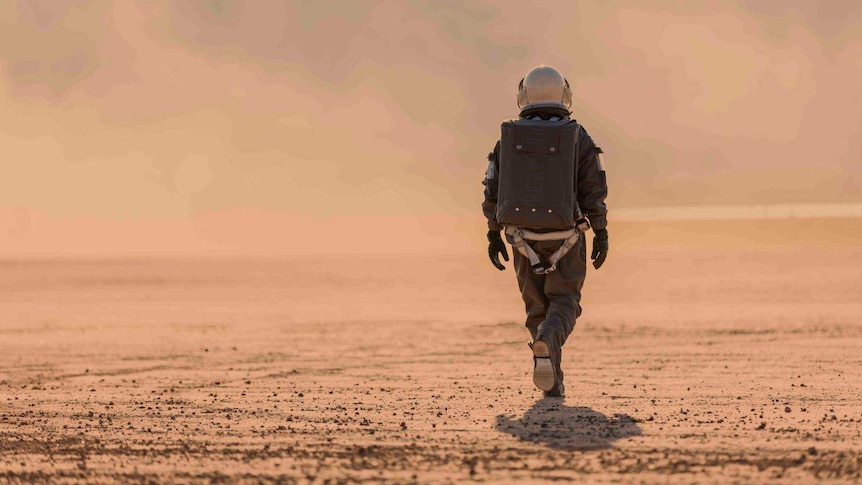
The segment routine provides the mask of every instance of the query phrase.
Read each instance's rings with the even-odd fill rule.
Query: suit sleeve
[[[488,154],[488,164],[483,182],[485,186],[482,207],[483,212],[487,220],[489,230],[496,231],[502,230],[496,219],[497,198],[499,183],[499,154],[500,142],[498,141],[492,152]]]
[[[582,127],[578,145],[577,196],[578,203],[583,213],[587,216],[594,231],[604,229],[607,225],[607,208],[605,202],[608,192],[606,174],[601,157],[602,151]]]

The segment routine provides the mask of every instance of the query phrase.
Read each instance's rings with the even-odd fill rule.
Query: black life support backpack
[[[505,121],[501,126],[501,139],[499,155],[499,184],[496,216],[498,223],[504,226],[548,230],[566,230],[575,227],[576,219],[580,217],[576,196],[576,165],[577,143],[580,126],[576,121],[568,119],[557,121],[521,119]]]

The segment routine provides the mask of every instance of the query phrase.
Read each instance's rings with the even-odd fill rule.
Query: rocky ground
[[[855,483],[862,480],[862,250],[843,239],[822,243],[777,237],[794,230],[786,225],[747,244],[692,237],[709,229],[673,226],[661,230],[637,228],[617,232],[617,249],[603,270],[590,273],[584,298],[585,312],[564,352],[568,396],[543,400],[530,381],[530,357],[513,274],[493,271],[482,252],[461,258],[207,259],[3,260],[0,264],[0,483],[305,482],[539,482],[575,478],[592,483]]]

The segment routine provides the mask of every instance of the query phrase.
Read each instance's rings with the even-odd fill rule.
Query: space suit
[[[570,116],[572,94],[569,84],[557,70],[549,66],[537,66],[520,81],[517,98],[520,114],[518,119],[505,121],[501,127],[501,137],[488,157],[482,208],[488,223],[489,258],[497,269],[504,270],[499,258],[510,260],[502,234],[512,246],[517,279],[526,310],[526,326],[532,337],[530,344],[533,354],[533,382],[548,396],[563,396],[563,373],[561,368],[562,348],[581,313],[581,291],[587,272],[585,231],[591,228],[594,233],[592,260],[596,270],[604,263],[608,250],[606,195],[607,183],[601,150],[582,126]]]

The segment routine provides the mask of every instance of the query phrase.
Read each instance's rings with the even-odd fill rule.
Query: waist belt
[[[542,275],[550,273],[556,270],[556,265],[575,245],[579,241],[581,231],[577,228],[573,228],[569,230],[544,233],[536,233],[517,227],[506,226],[505,231],[506,235],[509,236],[513,245],[521,254],[529,259],[533,272],[538,275]],[[563,240],[562,245],[548,259],[549,266],[545,267],[536,253],[526,241],[548,241],[551,240]]]

